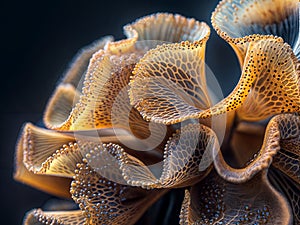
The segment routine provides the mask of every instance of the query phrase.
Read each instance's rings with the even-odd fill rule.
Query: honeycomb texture
[[[148,52],[140,61],[136,66],[133,72],[134,75],[131,81],[130,98],[131,102],[139,111],[145,119],[167,124],[173,124],[182,121],[186,119],[195,117],[200,111],[210,107],[210,100],[206,86],[206,82],[204,66],[205,40],[193,43],[185,42],[177,44],[162,45]]]
[[[300,139],[300,125],[299,116],[291,114],[284,115],[277,115],[276,119],[280,128],[281,139],[280,140],[280,150],[274,157],[272,165],[294,180],[298,185],[300,182],[300,151],[299,147]]]
[[[153,165],[154,168],[162,166],[160,174],[157,179],[156,175],[151,171],[151,167],[147,167],[143,162],[133,157],[125,152],[122,153],[121,160],[121,168],[125,179],[131,186],[137,186],[149,189],[154,188],[168,188],[181,187],[192,184],[200,180],[210,171],[212,162],[211,152],[212,152],[214,148],[219,148],[215,134],[207,127],[197,124],[190,124],[177,131],[169,140],[165,148],[164,159],[162,165]]]
[[[24,225],[40,225],[44,224],[59,225],[75,225],[82,224],[84,223],[85,219],[81,211],[82,210],[66,211],[51,211],[45,212],[40,209],[35,209],[29,212],[28,212],[24,220]]]
[[[57,158],[58,154],[62,153],[61,148],[65,148],[74,149],[73,144],[67,148],[68,143],[74,143],[75,139],[74,136],[67,134],[59,133],[52,130],[49,130],[37,127],[29,123],[24,126],[22,134],[23,138],[24,154],[24,164],[29,170],[37,173],[43,171],[43,163],[49,159],[51,161],[55,158]],[[64,151],[69,153],[69,150]]]
[[[241,62],[241,67],[243,66],[243,62],[248,44],[248,40],[263,35],[272,35],[282,37],[295,51],[295,53],[298,57],[299,51],[299,43],[297,42],[299,34],[299,8],[297,0],[288,0],[284,1],[278,0],[265,0],[261,1],[257,0],[223,0],[218,5],[212,15],[212,24],[218,34],[232,46]]]
[[[170,60],[176,60],[175,54],[178,47],[181,57],[179,61],[183,61],[185,49],[191,54],[196,47],[192,45],[191,49],[183,47],[179,44],[160,46],[146,54],[143,58],[137,65],[134,71],[134,75],[131,81],[131,88],[130,93],[131,103],[135,105],[144,118],[152,121],[167,124],[172,124],[193,118],[207,118],[228,112],[238,110],[239,117],[246,120],[253,121],[263,120],[275,114],[299,111],[299,88],[298,61],[289,46],[283,43],[281,39],[268,38],[250,43],[242,73],[238,83],[232,92],[224,99],[210,108],[201,106],[195,99],[207,99],[205,92],[201,92],[201,87],[206,83],[203,77],[202,83],[198,82],[187,82],[185,73],[176,73],[167,66]],[[200,90],[196,90],[195,84],[199,86]],[[194,73],[195,76],[201,77],[199,73]],[[197,71],[199,64],[193,68]],[[196,91],[199,95],[195,96]]]
[[[245,224],[249,225],[264,224],[290,224],[292,220],[289,206],[283,196],[278,192],[272,188],[267,179],[265,170],[247,182],[242,184],[237,185],[221,180],[214,171],[198,184],[185,192],[185,199],[181,210],[180,221],[180,225],[212,224],[216,225],[225,224]]]
[[[135,222],[145,211],[160,195],[157,190],[151,191],[147,191],[142,189],[119,184],[108,180],[103,177],[89,166],[83,163],[78,165],[74,179],[71,186],[71,190],[72,196],[76,203],[78,203],[86,219],[84,224],[134,224]]]
[[[299,183],[300,172],[299,167],[299,147],[297,147],[299,143],[299,131],[300,125],[298,116],[291,114],[284,114],[282,115],[277,115],[271,119],[265,131],[264,139],[261,148],[255,155],[255,157],[250,159],[246,166],[240,169],[233,168],[225,161],[221,152],[214,153],[215,156],[214,165],[220,176],[226,180],[231,182],[238,183],[244,182],[250,179],[261,170],[266,169],[272,164],[272,165],[286,174],[296,182]]]

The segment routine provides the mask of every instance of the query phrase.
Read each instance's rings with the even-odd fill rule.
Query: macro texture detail
[[[50,98],[43,117],[43,126],[26,123],[21,130],[16,147],[14,179],[73,203],[74,208],[65,209],[57,205],[54,210],[34,209],[28,212],[23,220],[25,225],[50,224],[88,224],[117,225],[143,224],[142,216],[175,189],[183,190],[185,197],[175,199],[181,202],[181,211],[174,216],[180,225],[211,224],[261,224],[300,225],[300,94],[299,59],[300,55],[299,40],[299,0],[222,0],[212,14],[212,25],[220,37],[231,46],[239,61],[241,72],[239,81],[229,95],[222,97],[216,96],[217,87],[211,85],[205,62],[206,48],[211,30],[206,23],[176,15],[165,13],[151,14],[123,27],[126,39],[116,41],[110,36],[104,37],[81,50],[76,56]],[[164,224],[171,224],[165,220]]]

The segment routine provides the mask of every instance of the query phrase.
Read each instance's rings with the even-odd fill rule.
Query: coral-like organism
[[[300,224],[300,119],[298,115],[300,107],[299,59],[300,55],[299,32],[299,0],[222,0],[212,15],[212,25],[220,36],[232,46],[239,60],[242,72],[238,84],[226,98],[216,100],[214,96],[215,87],[210,87],[207,77],[205,62],[205,48],[211,30],[205,23],[166,13],[150,15],[124,27],[127,39],[116,41],[111,37],[105,37],[86,48],[77,55],[50,99],[44,114],[44,128],[27,123],[22,129],[17,146],[15,179],[59,197],[70,198],[78,205],[77,209],[63,210],[63,206],[57,206],[51,211],[35,209],[27,213],[24,223],[28,225],[37,224],[135,224],[151,205],[172,189],[180,188],[185,190],[180,215],[176,215],[180,224]]]

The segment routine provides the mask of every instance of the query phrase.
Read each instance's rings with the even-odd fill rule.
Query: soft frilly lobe
[[[267,38],[262,35],[271,35],[281,37],[294,49],[296,55],[298,56],[299,52],[299,45],[298,41],[299,35],[299,0],[222,0],[216,8],[212,16],[212,24],[218,34],[232,46],[238,57],[242,66],[247,51],[248,43],[253,40],[262,39]]]
[[[198,21],[192,18],[188,19],[182,16],[177,14],[158,13],[148,16],[144,17],[131,24],[125,26],[124,29],[127,35],[134,31],[138,33],[138,41],[142,41],[137,46],[144,45],[151,45],[147,47],[156,47],[153,45],[151,46],[152,42],[151,41],[155,42],[152,44],[173,43],[184,41],[193,41],[205,39],[208,39],[210,32],[210,30],[207,24]]]
[[[132,77],[130,93],[131,101],[145,118],[153,121],[168,124],[173,124],[191,118],[206,118],[237,110],[239,117],[243,119],[254,121],[266,119],[272,115],[287,112],[295,112],[299,111],[300,102],[299,95],[299,88],[298,61],[290,47],[280,39],[272,38],[266,38],[268,39],[255,41],[250,44],[246,55],[245,62],[239,82],[230,95],[215,105],[211,107],[207,104],[209,97],[206,90],[201,88],[206,85],[205,80],[205,74],[201,74],[199,67],[203,58],[199,59],[201,45],[194,46],[191,44],[187,44],[164,46],[160,46],[155,49],[148,52],[136,66],[134,72],[135,76]],[[186,57],[191,57],[189,61],[198,60],[198,63],[180,64]],[[180,70],[180,66],[186,68],[185,70]],[[201,80],[197,82],[196,77]],[[175,66],[171,62],[176,62]]]
[[[210,104],[210,99],[206,85],[205,68],[205,46],[210,32],[208,26],[201,26],[198,32],[207,35],[196,36],[201,39],[194,39],[179,43],[171,44],[165,44],[157,47],[149,51],[145,55],[135,67],[131,81],[130,98],[131,102],[147,120],[168,124],[173,124],[189,118],[196,118],[199,111],[209,108]]]
[[[135,67],[131,81],[130,98],[131,102],[139,111],[145,119],[166,124],[173,124],[187,119],[196,118],[206,118],[233,111],[237,111],[241,119],[253,121],[262,120],[276,114],[287,112],[295,112],[299,111],[299,88],[298,61],[291,47],[280,38],[269,36],[258,36],[247,37],[243,42],[248,45],[244,49],[242,73],[239,81],[232,93],[219,103],[213,106],[210,105],[210,97],[207,91],[204,66],[204,62],[206,37],[194,42],[183,42],[180,44],[168,44],[160,46],[147,52]]]
[[[66,211],[53,211],[45,212],[40,209],[35,209],[29,212],[28,212],[26,216],[24,221],[24,225],[41,225],[46,224],[61,225],[65,224],[72,225],[84,224],[85,219],[81,211],[82,210]]]
[[[61,127],[68,126],[65,122],[68,118],[71,111],[74,105],[78,102],[82,87],[83,80],[82,79],[85,75],[90,59],[94,53],[104,48],[105,45],[114,39],[110,36],[106,36],[94,42],[88,46],[79,51],[70,64],[58,86],[54,92],[47,105],[44,115],[44,122],[47,127],[51,129],[57,129]]]
[[[70,176],[66,177],[56,176],[45,167],[44,166],[48,158],[51,158],[52,162],[56,156],[54,157],[55,152],[61,147],[59,143],[55,142],[61,138],[63,139],[62,143],[68,143],[69,137],[57,135],[58,137],[56,139],[54,132],[48,131],[43,133],[44,130],[36,127],[31,124],[26,124],[23,129],[19,138],[16,148],[16,162],[14,176],[16,180],[51,194],[62,197],[70,197],[69,189],[71,181]],[[48,136],[48,132],[50,133]]]
[[[212,23],[218,34],[231,45],[236,53],[241,65],[241,77],[233,91],[226,98],[216,100],[208,84],[205,66],[205,48],[211,29],[204,23],[178,15],[159,13],[144,17],[124,27],[125,39],[116,42],[109,35],[83,49],[77,55],[59,83],[48,103],[43,118],[45,128],[28,123],[22,127],[16,149],[15,179],[45,192],[72,200],[76,203],[76,208],[46,208],[30,210],[24,218],[24,225],[61,224],[83,224],[122,225],[135,224],[156,201],[172,188],[185,188],[185,193],[179,218],[181,225],[206,224],[281,224],[300,224],[300,147],[300,122],[298,114],[300,110],[299,55],[299,2],[295,0],[222,0],[212,15]]]
[[[299,116],[290,114],[284,115],[279,115],[274,118],[274,120],[278,125],[280,133],[280,150],[275,156],[273,160],[273,166],[281,171],[297,183],[300,184],[300,151],[299,147],[300,141],[300,123]]]
[[[157,190],[151,191],[146,191],[146,190],[119,184],[102,177],[86,164],[79,164],[74,180],[71,187],[71,191],[73,198],[82,210],[86,220],[85,224],[134,224],[150,205],[158,199],[163,192],[159,193]]]
[[[127,94],[129,80],[134,66],[147,51],[150,47],[155,47],[151,41],[156,40],[163,42],[179,42],[185,40],[203,40],[203,44],[198,45],[205,45],[204,42],[208,37],[210,31],[207,25],[191,19],[187,19],[179,15],[163,14],[156,14],[140,19],[135,23],[125,26],[125,33],[129,38],[116,42],[108,42],[104,50],[101,50],[94,54],[87,69],[80,98],[78,102],[73,108],[68,116],[61,116],[59,120],[56,114],[55,121],[61,120],[61,124],[53,127],[49,126],[49,128],[54,128],[60,130],[83,130],[107,127],[112,125],[124,128],[124,116],[127,122],[128,115],[118,115],[117,121],[113,121],[111,117],[113,107],[119,93],[122,92],[123,99],[122,100],[123,104],[117,107],[124,109],[122,111],[127,112],[131,108]],[[49,103],[47,111],[53,111],[53,107],[59,108],[52,102],[60,102],[56,100]],[[66,115],[65,108],[61,115]],[[132,113],[136,113],[134,108]],[[157,29],[159,32],[153,32]],[[141,121],[135,121],[136,124]],[[151,29],[151,37],[149,35]],[[203,51],[200,55],[204,55]],[[203,67],[202,64],[199,69]],[[169,35],[174,33],[175,35]]]
[[[24,128],[23,135],[24,139],[23,144],[24,151],[23,153],[24,157],[23,162],[26,167],[31,171],[37,174],[46,174],[72,178],[75,168],[73,164],[82,158],[76,142],[73,136],[37,127],[31,124],[27,124]]]
[[[263,141],[260,149],[254,150],[254,156],[244,163],[245,166],[239,169],[230,167],[223,157],[220,151],[215,154],[215,167],[221,177],[231,182],[239,183],[247,181],[253,177],[257,173],[263,169],[268,168],[271,164],[275,167],[280,170],[292,179],[299,184],[300,183],[299,154],[298,148],[300,135],[300,125],[298,116],[291,114],[277,115],[271,119],[266,129]],[[247,134],[250,136],[250,133]],[[250,141],[250,137],[248,137]]]
[[[212,167],[212,151],[219,148],[217,139],[214,133],[207,127],[196,124],[190,124],[177,131],[169,140],[165,146],[164,159],[162,165],[155,165],[159,168],[162,167],[159,171],[155,173],[156,166],[152,167],[153,171],[141,161],[123,152],[121,159],[121,168],[125,179],[131,186],[137,186],[149,189],[154,188],[171,188],[189,186],[205,177],[210,171]]]
[[[79,206],[82,211],[85,218],[85,224],[134,224],[150,205],[158,199],[165,191],[154,190],[152,191],[148,191],[138,188],[125,185],[119,167],[120,148],[114,144],[108,144],[98,145],[91,143],[87,143],[80,146],[90,150],[86,152],[86,158],[83,158],[82,163],[78,163],[75,172],[74,180],[72,182],[70,191],[74,200]]]
[[[162,45],[153,50],[148,52],[135,68],[131,83],[130,95],[131,101],[146,119],[167,124],[171,124],[179,122],[189,118],[195,118],[198,112],[202,109],[208,108],[210,104],[205,82],[203,70],[204,64],[204,46],[200,43],[195,44],[189,43]]]

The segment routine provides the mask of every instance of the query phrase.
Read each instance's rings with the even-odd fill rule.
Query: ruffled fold
[[[105,36],[80,50],[73,59],[63,76],[58,86],[49,100],[45,111],[43,120],[47,128],[56,129],[62,126],[69,126],[64,124],[68,117],[74,106],[79,100],[79,96],[82,90],[83,80],[87,70],[89,63],[90,59],[94,53],[104,48],[105,45],[113,41],[113,37],[109,36]]]
[[[299,37],[299,4],[297,0],[289,0],[285,1],[277,0],[274,1],[270,0],[261,1],[253,0],[224,0],[219,3],[212,15],[212,24],[218,34],[232,46],[238,57],[242,67],[249,41],[256,39],[263,38],[263,35],[271,35],[281,37],[294,49],[296,55],[299,56],[299,45],[298,41]]]
[[[214,164],[217,171],[222,178],[228,181],[236,183],[242,183],[247,181],[253,177],[256,174],[272,165],[283,172],[297,183],[300,183],[300,176],[299,161],[300,153],[298,149],[299,140],[300,125],[298,116],[291,114],[285,114],[283,115],[278,115],[271,119],[265,131],[264,139],[262,145],[259,150],[255,153],[254,157],[249,158],[248,162],[245,163],[245,167],[237,169],[232,167],[225,161],[221,152],[215,153]]]
[[[215,116],[233,111],[237,111],[239,118],[250,121],[259,121],[267,118],[275,114],[290,112],[298,112],[300,109],[300,99],[298,61],[289,45],[283,42],[282,39],[270,38],[265,39],[251,42],[248,48],[243,69],[242,74],[238,83],[232,92],[225,98],[218,103],[210,107],[207,103],[209,100],[209,96],[205,90],[206,83],[204,77],[199,73],[201,64],[201,45],[185,44],[174,44],[164,46],[160,46],[148,52],[136,66],[134,72],[131,82],[130,97],[131,102],[139,111],[145,119],[166,124],[174,124],[189,119],[199,118],[201,119],[210,118]],[[183,62],[185,57],[190,57],[190,66],[186,66]],[[199,63],[191,63],[195,61]],[[195,78],[197,76],[199,80]]]
[[[209,36],[210,30],[208,26],[193,19],[187,19],[179,15],[165,14],[155,14],[143,18],[132,24],[125,26],[125,31],[127,39],[115,42],[107,42],[103,50],[99,50],[91,59],[85,76],[82,91],[79,100],[72,101],[72,97],[77,99],[77,94],[73,92],[69,92],[67,96],[60,94],[58,89],[49,103],[45,115],[45,124],[50,128],[60,130],[85,130],[102,128],[114,126],[123,128],[128,122],[128,115],[131,109],[127,94],[129,81],[134,66],[149,49],[156,46],[144,44],[149,40],[155,39],[168,42],[195,41],[194,46],[201,45],[202,47],[198,53],[201,63],[195,72],[192,67],[190,73],[201,73],[202,79],[195,78],[194,82],[203,82],[204,72],[204,62],[201,60],[204,56],[205,43]],[[113,110],[114,108],[123,109],[127,114],[115,116]],[[123,104],[115,106],[116,101],[121,96]],[[143,121],[140,117],[139,121],[133,121],[132,124],[139,124]],[[183,43],[182,46],[187,45],[186,48],[195,48],[187,43]],[[201,85],[203,87],[193,91],[201,90],[205,92],[205,85]],[[209,100],[205,98],[204,102],[206,105]],[[138,114],[133,108],[131,113]],[[191,67],[190,62],[184,67]],[[76,103],[72,108],[70,103]],[[114,116],[118,121],[114,122]],[[66,105],[65,109],[61,105]],[[188,82],[186,85],[191,86]],[[143,44],[139,44],[142,40]],[[194,64],[198,64],[195,60]],[[130,116],[136,118],[138,116]],[[125,129],[129,129],[127,125]],[[191,57],[187,54],[186,57]],[[126,121],[123,121],[125,117]]]
[[[156,190],[150,191],[124,185],[108,180],[102,176],[86,163],[82,163],[77,165],[76,175],[75,176],[71,186],[71,191],[74,201],[79,204],[85,218],[85,224],[117,224],[121,225],[130,224],[134,224],[139,219],[149,206],[151,206],[160,196],[166,192],[166,190],[160,191]]]
[[[62,225],[62,224],[69,225],[73,225],[84,224],[85,220],[85,219],[81,210],[67,211],[44,211],[40,209],[34,209],[27,213],[24,220],[24,225],[41,225],[45,224]]]
[[[189,42],[185,42],[174,44],[161,45],[154,49],[149,51],[137,64],[133,72],[134,76],[131,78],[129,95],[131,103],[138,109],[145,119],[166,124],[173,124],[189,118],[195,118],[201,111],[210,107],[211,102],[206,85],[205,64],[205,44],[206,40],[202,39],[193,43]]]
[[[132,37],[137,32],[138,39],[137,46],[142,47],[155,47],[160,44],[173,43],[184,41],[191,41],[191,42],[199,40],[208,39],[210,34],[210,29],[208,25],[203,22],[199,22],[196,20],[191,18],[189,19],[177,14],[157,13],[149,16],[143,17],[131,24],[124,26],[124,31],[127,37]]]
[[[23,163],[24,159],[24,147],[23,145],[24,141],[24,137],[25,136],[21,135],[18,141],[16,148],[16,155],[15,164],[14,179],[18,181],[53,195],[62,197],[66,198],[70,198],[69,188],[72,180],[70,178],[60,177],[43,174],[44,175],[36,174],[27,168]]]
[[[300,147],[299,149],[300,143],[300,120],[298,115],[288,114],[284,115],[279,115],[274,118],[277,122],[279,127],[281,139],[280,140],[280,151],[274,156],[272,165],[291,178],[295,182],[300,185]]]
[[[24,126],[22,134],[23,140],[23,162],[26,167],[30,171],[37,174],[43,174],[59,176],[72,178],[74,171],[76,163],[81,161],[82,156],[78,148],[73,135],[60,133],[50,130],[39,128],[29,123]]]
[[[149,189],[156,188],[175,188],[188,186],[204,178],[212,168],[212,152],[219,148],[218,141],[213,131],[203,125],[195,124],[191,124],[185,126],[172,135],[165,146],[164,159],[162,164],[158,164],[147,166],[140,160],[130,155],[123,151],[120,158],[122,174],[129,185],[141,187]]]
[[[272,187],[267,178],[266,171],[263,171],[245,183],[237,185],[224,181],[213,172],[201,182],[191,187],[191,189],[186,191],[180,215],[180,225],[207,224],[270,224],[283,224],[287,225],[292,223],[293,220],[290,207],[286,199]]]

